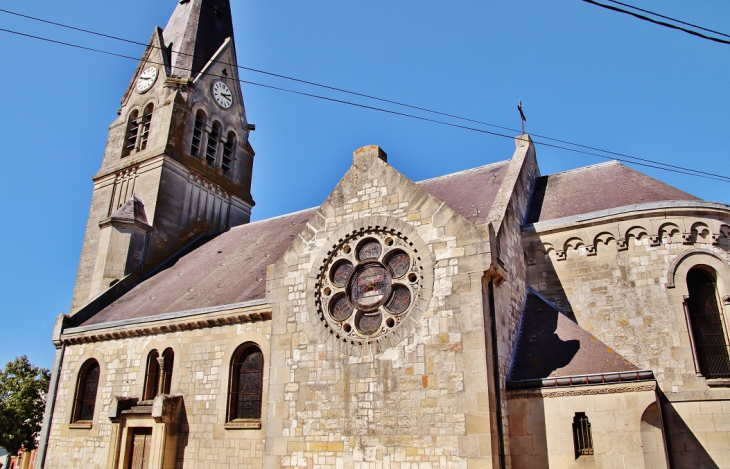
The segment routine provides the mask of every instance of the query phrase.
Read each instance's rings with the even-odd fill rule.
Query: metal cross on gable
[[[520,100],[518,105],[518,109],[520,114],[522,127],[522,134],[524,135],[525,133],[524,122],[525,124],[526,118],[523,112],[521,100]]]

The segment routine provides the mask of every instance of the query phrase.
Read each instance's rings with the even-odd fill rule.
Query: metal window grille
[[[233,155],[235,148],[236,141],[233,132],[228,133],[228,138],[223,148],[222,167],[224,174],[228,175],[232,168]]]
[[[151,123],[152,117],[153,107],[151,104],[145,109],[141,128],[142,126],[140,141],[140,151],[146,149],[147,144],[150,130]]]
[[[594,453],[591,426],[589,420],[583,412],[579,412],[575,414],[573,421],[573,430],[575,453],[576,460],[577,459],[583,456],[592,456]]]
[[[724,328],[724,317],[719,305],[715,283],[708,274],[698,269],[693,269],[688,273],[687,282],[689,293],[687,303],[697,359],[702,374],[706,379],[730,378],[730,354]]]
[[[76,409],[74,421],[86,421],[93,420],[94,411],[99,379],[99,365],[94,361],[83,368],[79,378],[79,383],[76,395],[76,400],[75,405]]]
[[[159,384],[160,372],[160,368],[157,359],[159,355],[157,351],[153,350],[148,356],[146,377],[145,382],[145,387],[143,395],[143,399],[146,400],[152,399],[156,397]]]
[[[207,147],[206,152],[206,160],[209,166],[214,166],[216,161],[216,154],[221,131],[220,125],[216,123],[212,126],[212,130],[208,137]]]
[[[231,408],[230,420],[241,419],[260,418],[263,383],[263,354],[258,348],[249,347],[237,356],[232,365],[231,391],[229,400]]]
[[[125,146],[123,152],[123,157],[131,154],[135,148],[139,130],[138,111],[133,111],[130,116],[127,131],[125,142]]]
[[[199,157],[202,142],[202,138],[203,130],[205,123],[205,115],[202,111],[198,111],[196,115],[191,146],[191,155],[195,157]]]

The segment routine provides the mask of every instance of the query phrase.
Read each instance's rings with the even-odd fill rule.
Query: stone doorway
[[[149,469],[150,451],[152,440],[152,428],[139,427],[133,430],[132,438],[129,457],[130,464],[129,469]]]

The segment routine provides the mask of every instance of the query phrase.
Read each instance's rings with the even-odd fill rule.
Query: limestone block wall
[[[492,454],[481,282],[489,263],[488,240],[474,226],[375,156],[379,149],[371,149],[355,156],[353,166],[280,261],[270,269],[267,281],[268,300],[272,305],[272,352],[265,467],[372,468],[445,467],[492,467]],[[343,240],[341,234],[376,228],[393,229],[412,242],[423,263],[432,265],[431,283],[423,288],[423,309],[375,344],[343,345],[341,338],[320,327],[312,299],[319,266],[331,250]]]
[[[511,392],[510,407],[511,455],[513,467],[534,469],[549,468],[577,468],[586,469],[603,468],[650,469],[667,468],[664,446],[661,434],[661,420],[655,412],[657,399],[652,384],[621,385],[575,388],[567,390],[548,389],[525,392]],[[583,412],[590,421],[594,453],[593,457],[576,458],[573,434],[573,420],[577,412]],[[700,467],[680,465],[675,467]]]
[[[110,400],[116,396],[141,397],[147,356],[155,348],[160,352],[171,346],[175,354],[171,390],[171,394],[181,394],[184,400],[183,419],[178,448],[178,469],[198,467],[255,469],[262,466],[266,425],[268,371],[270,367],[269,342],[269,321],[262,321],[168,333],[66,346],[55,410],[53,417],[46,467],[82,468],[106,467],[109,451],[116,450],[109,447],[112,427],[108,415]],[[262,425],[261,429],[225,429],[229,370],[232,355],[239,345],[248,341],[257,343],[264,355],[265,364]],[[101,373],[92,427],[88,429],[69,428],[76,384],[79,369],[90,357],[99,361]]]

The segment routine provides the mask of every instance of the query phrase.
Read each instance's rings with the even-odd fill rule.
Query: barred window
[[[575,454],[576,459],[583,457],[590,457],[594,455],[593,445],[591,425],[587,417],[584,412],[576,412],[573,421],[573,431]]]
[[[136,146],[137,137],[139,132],[138,111],[134,109],[129,117],[123,152],[121,157],[126,157],[132,153]]]
[[[141,151],[146,149],[149,136],[153,110],[153,104],[149,104],[144,110],[141,128],[141,132],[139,148]]]
[[[87,421],[92,421],[94,416],[95,403],[99,381],[100,369],[98,362],[94,359],[90,359],[83,365],[79,374],[76,391],[72,422]]]
[[[159,356],[158,350],[154,350],[149,353],[147,360],[147,368],[145,378],[143,396],[143,400],[148,400],[153,399],[156,397],[159,385],[160,373],[160,368],[158,360]]]
[[[707,379],[730,378],[730,361],[723,314],[719,304],[715,280],[710,273],[700,268],[694,268],[687,273],[687,284],[689,295],[686,301],[687,310],[689,315],[690,331],[693,340],[697,364],[702,375]]]
[[[209,166],[215,166],[218,144],[220,139],[221,133],[221,125],[217,122],[215,122],[212,127],[211,133],[209,134],[208,139],[206,151],[206,160]]]
[[[226,143],[224,144],[222,162],[221,166],[224,174],[229,175],[232,168],[236,143],[236,136],[234,132],[229,132],[228,134]]]
[[[199,157],[201,148],[202,142],[203,133],[206,120],[206,114],[200,109],[196,114],[194,127],[193,132],[193,136],[191,144],[191,155],[195,157]]]
[[[257,419],[261,417],[264,359],[261,351],[255,344],[247,343],[239,347],[232,358],[229,388],[228,421],[239,419]]]

